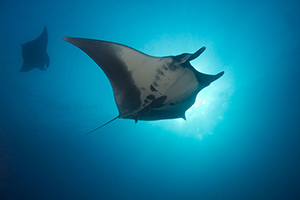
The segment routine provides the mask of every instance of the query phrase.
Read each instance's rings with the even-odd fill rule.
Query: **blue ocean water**
[[[0,0],[0,199],[203,199],[300,199],[300,130],[299,126],[300,78],[300,18],[299,14],[300,5],[298,1],[188,1],[106,1]],[[225,75],[199,93],[195,105],[186,112],[187,121],[180,119],[148,122],[119,119],[86,137],[86,133],[118,115],[110,84],[103,72],[87,55],[72,45],[62,40],[63,36],[71,36],[106,40],[124,44],[154,56],[164,56],[196,52],[201,46],[206,46],[206,51],[191,64],[202,73],[215,74],[224,70]],[[25,73],[19,73],[22,63],[21,44],[34,39],[42,32],[45,24],[48,30],[48,53],[50,57],[50,68],[45,71],[34,69]]]

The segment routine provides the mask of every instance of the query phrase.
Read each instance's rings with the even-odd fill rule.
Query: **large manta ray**
[[[155,120],[179,118],[185,119],[185,113],[195,102],[197,94],[211,83],[221,77],[224,73],[223,71],[215,75],[210,75],[199,72],[190,64],[190,61],[198,57],[205,49],[205,47],[201,48],[193,54],[184,53],[176,56],[156,57],[150,56],[127,46],[115,43],[99,40],[69,37],[62,38],[71,43],[79,48],[89,55],[100,67],[104,72],[108,78],[112,86],[115,100],[120,114],[115,118],[86,134],[88,134],[102,127],[118,118],[132,119],[136,122],[139,120]]]
[[[25,72],[33,69],[34,68],[38,68],[42,70],[46,70],[46,68],[48,68],[50,63],[50,59],[46,51],[48,40],[47,29],[44,25],[44,29],[41,35],[37,38],[22,45],[22,49],[23,63],[22,67],[19,72]]]

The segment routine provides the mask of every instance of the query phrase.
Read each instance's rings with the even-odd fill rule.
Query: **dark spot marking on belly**
[[[173,63],[175,62],[170,63],[170,64],[168,68],[172,71],[176,71],[178,67]]]
[[[160,78],[157,74],[155,77],[156,82],[157,81],[161,79]]]
[[[164,74],[162,70],[158,69],[157,70],[157,74],[160,75],[164,76]]]
[[[152,101],[153,102],[149,105],[153,108],[158,108],[163,106],[163,104],[167,98],[167,96],[162,96]]]
[[[154,92],[158,92],[157,91],[153,86],[154,85],[150,85],[150,90]]]
[[[152,95],[148,95],[146,98],[150,100],[156,99],[155,98],[155,96],[151,94]]]

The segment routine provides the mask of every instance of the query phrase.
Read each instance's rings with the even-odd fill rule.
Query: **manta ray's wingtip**
[[[62,37],[63,40],[68,41],[70,37]]]
[[[75,39],[79,39],[75,37],[62,37],[62,39],[68,42],[73,43],[71,41]]]
[[[78,47],[78,43],[79,45],[81,43],[83,38],[71,37],[62,37],[62,39]]]

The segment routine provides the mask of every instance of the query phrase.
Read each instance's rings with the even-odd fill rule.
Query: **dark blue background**
[[[144,3],[140,1],[49,1],[44,0],[8,1],[0,0],[0,195],[0,199],[295,199],[300,198],[300,168],[299,105],[300,21],[298,1],[154,1]],[[85,37],[111,41],[125,44],[151,55],[162,56],[194,52],[204,45],[208,49],[191,64],[198,70],[212,75],[224,70],[225,75],[200,93],[197,102],[187,113],[187,121],[171,120],[156,122],[137,122],[126,120],[119,120],[88,136],[83,135],[118,114],[109,82],[98,66],[86,55],[75,47],[62,40],[63,36]],[[24,43],[37,37],[42,31],[44,24],[48,29],[49,40],[48,51],[51,60],[50,67],[46,72],[35,69],[26,73],[19,73],[22,64],[21,47],[11,39]]]

